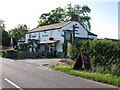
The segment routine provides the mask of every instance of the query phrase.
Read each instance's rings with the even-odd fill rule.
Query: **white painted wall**
[[[50,35],[50,31],[43,31],[38,33],[40,33],[40,41],[49,40]]]
[[[25,35],[25,43],[29,42],[28,41],[29,38],[30,40],[29,35],[30,33],[26,34]]]
[[[59,41],[56,46],[57,53],[58,52],[62,52],[63,51],[62,48],[62,44],[64,41],[64,37],[61,35],[65,35],[64,34],[63,30],[71,30],[72,32],[73,28],[73,24],[74,25],[77,27],[80,27],[78,28],[74,29],[78,31],[75,31],[76,35],[75,33],[75,37],[88,38],[88,32],[80,25],[81,24],[75,21],[74,21],[70,23],[65,26],[64,26],[60,29],[55,30],[43,31],[39,32],[29,33],[25,35],[25,42],[28,42],[28,40],[31,33],[31,38],[29,39],[36,39],[41,41],[48,40],[49,40],[49,37],[53,37],[55,41],[56,40],[60,40]],[[96,38],[98,37],[94,36],[89,35],[89,38],[91,38],[98,39]],[[44,48],[43,45],[42,47]]]
[[[60,36],[65,34],[63,33],[65,32],[60,32],[63,30],[60,29],[56,29],[58,30],[52,30],[51,33],[51,37],[54,37],[54,40],[59,40],[59,41],[56,46],[57,53],[58,52],[62,52],[63,51],[62,46],[63,41],[64,43],[64,37]]]
[[[75,37],[88,37],[87,34],[88,36],[88,32],[80,25],[81,24],[75,21],[73,21],[73,22],[63,27],[62,26],[62,30],[71,30],[72,32],[73,28],[73,24],[74,25],[77,27],[78,27],[80,28],[76,28],[74,29],[78,31],[75,31],[75,34],[76,32]]]

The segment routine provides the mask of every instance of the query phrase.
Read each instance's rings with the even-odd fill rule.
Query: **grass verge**
[[[0,53],[0,57],[2,57],[2,53]]]
[[[100,82],[106,83],[109,84],[115,85],[119,87],[120,87],[120,77],[111,75],[112,74],[106,74],[94,73],[79,71],[81,70],[75,70],[71,68],[73,67],[69,66],[59,66],[54,68],[56,69],[54,70],[57,70],[71,75],[78,76],[93,80]]]

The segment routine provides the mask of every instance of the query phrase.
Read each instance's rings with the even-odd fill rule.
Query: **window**
[[[41,35],[44,37],[48,37],[48,35]]]
[[[43,32],[46,33],[46,31]]]

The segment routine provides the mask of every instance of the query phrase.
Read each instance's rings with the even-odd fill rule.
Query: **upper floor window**
[[[41,35],[44,37],[48,37],[48,35]]]

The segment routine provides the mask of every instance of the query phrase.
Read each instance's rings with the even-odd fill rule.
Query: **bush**
[[[120,41],[115,42],[103,40],[81,40],[77,42],[73,44],[72,44],[68,47],[68,51],[67,49],[70,58],[72,59],[76,59],[79,52],[87,52],[89,55],[90,60],[91,64],[91,66],[95,68],[97,67],[100,69],[98,70],[95,69],[95,71],[103,72],[103,71],[108,73],[108,72],[113,74],[116,75],[120,75],[120,71],[119,73],[118,70],[119,72],[118,67],[120,67]],[[105,69],[101,70],[101,67]]]
[[[17,58],[18,52],[17,50],[13,49],[5,49],[7,50],[3,51],[3,53],[2,57],[9,58]]]
[[[33,52],[25,51],[19,51],[12,49],[5,49],[7,50],[3,51],[2,57],[7,58],[30,58],[41,57],[42,56],[41,53],[37,52]]]
[[[18,54],[18,56],[16,57],[21,58],[30,58],[41,57],[42,56],[41,53],[37,52],[33,52],[25,51],[19,51]]]

